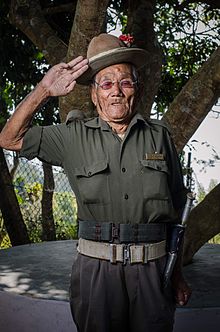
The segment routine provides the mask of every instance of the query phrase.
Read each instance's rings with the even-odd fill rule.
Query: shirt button
[[[128,194],[125,194],[124,196],[124,200],[125,198],[127,201],[128,197]]]
[[[89,171],[88,174],[89,177],[93,174]]]
[[[122,171],[123,173],[127,171],[126,170],[123,166]]]

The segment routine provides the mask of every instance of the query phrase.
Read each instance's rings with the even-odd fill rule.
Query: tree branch
[[[220,192],[220,184],[218,184],[205,198],[200,204],[193,208],[188,219],[187,224],[184,243],[184,264],[190,263],[195,253],[209,240],[214,236],[220,232],[220,205],[218,204]]]
[[[12,0],[10,10],[9,16],[10,22],[22,31],[42,52],[47,60],[50,64],[54,64],[60,62],[65,58],[67,50],[67,45],[64,44],[61,39],[59,39],[46,21],[44,17],[43,13],[38,0]]]
[[[69,12],[74,12],[76,7],[76,0],[73,4],[73,2],[56,6],[44,8],[43,7],[42,11],[44,15],[53,15],[58,13]]]
[[[220,47],[215,51],[212,55],[203,65],[197,73],[191,78],[171,104],[168,111],[163,117],[169,124],[172,129],[173,138],[178,151],[181,151],[196,130],[217,101],[220,95]]]
[[[213,10],[214,9],[220,8],[220,5],[219,0],[198,0],[200,1],[192,0],[186,0],[184,1],[180,4],[177,6],[176,5],[176,9],[180,11],[180,10],[184,10],[190,3],[203,3],[210,6]]]

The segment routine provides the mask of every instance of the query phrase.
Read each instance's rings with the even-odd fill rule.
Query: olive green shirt
[[[38,126],[30,128],[25,135],[23,146],[19,156],[31,159],[36,157],[45,162],[63,167],[68,177],[71,186],[76,196],[78,207],[78,218],[82,220],[101,221],[120,223],[137,223],[177,221],[177,210],[182,209],[185,201],[185,194],[179,160],[168,130],[162,122],[154,120],[147,121],[139,114],[135,114],[126,132],[123,141],[115,134],[107,123],[98,117],[85,120],[74,120],[64,124],[42,127]]]

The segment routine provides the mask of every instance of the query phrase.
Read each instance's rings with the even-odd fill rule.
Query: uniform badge
[[[154,152],[156,153],[146,153],[146,160],[164,160],[164,155],[160,153]]]

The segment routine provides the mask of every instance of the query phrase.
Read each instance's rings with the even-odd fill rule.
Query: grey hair
[[[133,65],[131,65],[132,74],[132,78],[135,79],[133,80],[137,82],[137,86],[139,82],[139,77],[138,72],[135,66]]]

